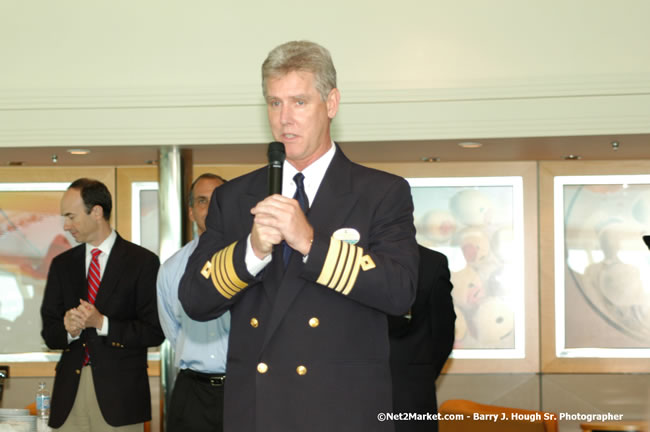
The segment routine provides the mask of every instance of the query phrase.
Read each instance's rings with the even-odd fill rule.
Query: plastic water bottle
[[[36,405],[37,415],[39,419],[45,420],[44,423],[47,424],[47,420],[49,420],[50,410],[50,392],[46,388],[46,382],[39,382],[39,388],[36,394]]]

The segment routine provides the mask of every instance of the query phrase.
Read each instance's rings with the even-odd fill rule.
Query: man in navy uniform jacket
[[[392,411],[387,314],[405,314],[413,302],[417,280],[418,253],[413,222],[413,205],[408,183],[402,178],[352,163],[330,137],[330,123],[338,111],[340,95],[336,85],[336,73],[328,51],[315,43],[301,41],[283,44],[271,51],[262,67],[264,94],[273,137],[287,147],[283,170],[282,193],[268,196],[267,167],[245,175],[217,188],[211,201],[204,234],[189,261],[178,296],[189,317],[208,321],[230,309],[231,321],[225,400],[225,431],[317,431],[393,431],[393,422],[379,422],[378,414]]]

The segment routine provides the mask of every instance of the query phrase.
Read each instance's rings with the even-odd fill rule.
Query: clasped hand
[[[78,307],[70,309],[65,313],[64,320],[64,326],[66,330],[72,337],[77,337],[85,328],[92,328],[101,329],[103,322],[103,315],[98,311],[94,305],[85,300],[80,299],[80,304]]]
[[[257,257],[262,259],[271,253],[273,245],[279,244],[284,240],[293,249],[304,255],[309,254],[313,237],[313,230],[299,204],[295,199],[288,198],[278,194],[274,194],[259,202],[250,212],[255,216],[251,234],[251,244]]]

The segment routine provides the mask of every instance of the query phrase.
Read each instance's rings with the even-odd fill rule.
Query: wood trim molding
[[[55,377],[55,369],[57,362],[15,362],[13,363],[7,363],[10,368],[10,375],[12,378],[21,377]],[[148,368],[147,372],[150,377],[155,377],[160,376],[160,363],[159,359],[154,361],[148,361]]]

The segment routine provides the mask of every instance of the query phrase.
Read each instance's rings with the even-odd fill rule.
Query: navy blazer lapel
[[[347,216],[357,201],[357,197],[352,194],[351,187],[351,168],[352,164],[337,146],[336,153],[320,185],[313,203],[308,212],[308,219],[311,225],[320,232],[331,233],[341,227]],[[290,306],[307,282],[306,280],[299,278],[302,262],[302,255],[294,252],[291,257],[284,275],[280,280],[273,306],[269,326],[262,349],[263,350],[282,320]],[[281,259],[281,254],[274,254],[274,260]],[[275,282],[275,277],[271,283]]]
[[[101,312],[103,306],[105,305],[116,287],[128,256],[124,241],[118,234],[112,248],[105,268],[103,272],[95,303],[95,304]]]
[[[71,285],[77,294],[77,298],[87,300],[88,296],[88,289],[86,269],[85,259],[86,245],[85,244],[77,246],[73,251],[71,258],[72,265],[73,267],[70,273],[72,278]]]
[[[320,233],[332,234],[336,229],[341,228],[344,222],[359,198],[353,193],[352,163],[342,152],[338,146],[333,159],[328,168],[311,207],[309,211],[308,218],[311,225],[317,228]]]

